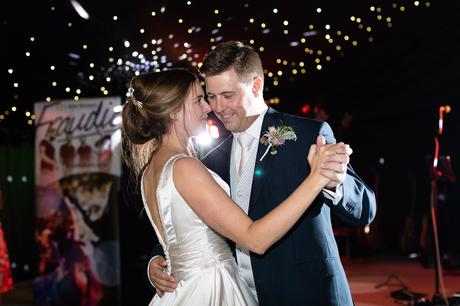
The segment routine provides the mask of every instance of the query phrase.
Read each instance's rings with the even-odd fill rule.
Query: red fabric
[[[14,286],[11,271],[11,267],[6,243],[5,241],[2,227],[0,226],[0,293],[5,293],[13,289]]]

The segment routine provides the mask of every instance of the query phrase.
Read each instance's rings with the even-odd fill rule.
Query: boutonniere
[[[260,143],[268,146],[265,152],[262,156],[259,161],[262,161],[269,151],[270,150],[271,155],[277,154],[277,147],[284,145],[287,140],[292,140],[296,141],[297,139],[295,132],[291,126],[281,125],[277,127],[273,126],[270,126],[260,139]]]

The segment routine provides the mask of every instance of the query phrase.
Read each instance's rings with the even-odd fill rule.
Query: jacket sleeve
[[[376,201],[374,192],[370,189],[354,171],[350,163],[347,167],[347,172],[345,180],[343,183],[343,197],[338,203],[334,205],[331,200],[323,196],[325,203],[330,207],[334,214],[338,216],[341,220],[348,224],[358,226],[364,226],[371,223],[375,216],[376,212]],[[331,127],[325,122],[323,122],[319,133],[325,137],[327,143],[336,143]]]

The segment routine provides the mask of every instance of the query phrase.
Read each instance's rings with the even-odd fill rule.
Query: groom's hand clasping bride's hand
[[[347,166],[350,160],[349,156],[354,152],[347,143],[345,146],[340,146],[336,152],[336,154],[328,156],[328,160],[322,164],[322,175],[323,175],[331,180],[325,187],[327,189],[335,190],[335,188],[344,182],[346,176]],[[310,151],[308,158],[309,162],[311,161],[311,157],[316,151],[316,149],[326,144],[324,136],[318,135],[316,144],[312,145]]]
[[[175,279],[164,272],[164,270],[168,264],[166,260],[161,256],[157,256],[150,261],[148,268],[148,272],[149,278],[153,284],[156,289],[156,293],[161,297],[163,296],[165,292],[172,292],[176,288]]]

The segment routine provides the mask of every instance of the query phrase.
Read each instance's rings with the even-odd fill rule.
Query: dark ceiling
[[[33,103],[38,101],[103,96],[124,95],[127,81],[135,72],[166,68],[181,60],[197,65],[210,48],[220,41],[235,39],[246,41],[261,53],[266,71],[266,99],[279,97],[278,109],[300,114],[301,107],[306,104],[323,106],[329,113],[329,120],[336,126],[345,110],[353,116],[355,142],[364,137],[377,152],[384,151],[395,134],[426,136],[415,141],[423,148],[430,152],[436,124],[436,110],[438,105],[450,103],[453,107],[451,118],[456,118],[456,107],[459,96],[458,84],[460,67],[460,4],[456,1],[297,1],[189,1],[96,1],[82,0],[78,2],[89,14],[89,20],[82,19],[71,5],[77,1],[9,1],[2,10],[1,21],[3,59],[0,71],[2,87],[0,94],[0,131],[3,139],[12,138],[19,132],[27,134],[33,132],[33,120],[28,123],[33,112]]]

